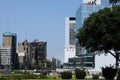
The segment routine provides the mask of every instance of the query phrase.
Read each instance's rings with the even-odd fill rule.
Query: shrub
[[[92,78],[95,79],[99,79],[99,74],[92,74]]]
[[[0,79],[1,80],[6,80],[2,75]]]
[[[24,74],[27,75],[25,74],[29,75],[31,73],[26,71],[22,73]]]
[[[86,75],[86,72],[84,70],[76,69],[75,72],[76,78],[79,79],[84,79]]]
[[[118,70],[112,67],[114,66],[105,66],[107,67],[102,67],[102,75],[105,79],[109,80],[113,80],[116,75],[117,71]]]
[[[25,74],[21,76],[15,76],[18,77],[21,79],[37,79],[39,77],[37,75],[31,74]]]
[[[47,73],[44,72],[40,74],[40,78],[42,79],[47,78]]]
[[[68,71],[65,71],[60,73],[61,74],[61,78],[64,79],[71,79],[72,77],[72,73]]]

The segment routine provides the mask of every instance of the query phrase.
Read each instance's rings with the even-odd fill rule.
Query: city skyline
[[[9,32],[16,33],[17,35],[17,42],[20,42],[26,40],[24,39],[28,39],[28,41],[31,41],[35,39],[44,40],[46,40],[48,43],[48,50],[47,48],[48,59],[55,57],[59,59],[63,62],[64,52],[64,48],[65,40],[64,42],[65,32],[65,17],[70,16],[75,16],[75,13],[81,3],[81,0],[75,0],[77,1],[71,0],[62,0],[58,1],[54,0],[50,1],[51,0],[35,0],[37,1],[29,0],[23,0],[19,1],[13,0],[10,1],[8,0],[4,1],[0,1],[0,11],[1,9],[0,18],[0,27],[1,25],[0,34],[0,45],[2,45],[2,34],[5,32]]]

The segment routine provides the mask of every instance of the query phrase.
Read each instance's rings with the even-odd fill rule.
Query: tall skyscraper
[[[40,60],[42,60],[43,61],[47,59],[47,41],[44,41],[40,40],[42,41],[36,40],[34,40],[34,41],[30,43],[32,47],[32,52],[35,62],[39,63],[37,62]]]
[[[10,46],[14,48],[16,48],[17,40],[17,35],[14,33],[6,32],[4,33],[3,34],[3,46]],[[16,51],[16,50],[15,49],[15,51]]]
[[[76,49],[75,44],[76,46],[75,39],[75,30],[76,18],[74,17],[66,17],[65,20],[65,44],[64,57],[64,63],[67,63],[69,58],[75,57],[76,53]]]
[[[77,31],[80,27],[82,27],[84,21],[88,16],[94,12],[98,12],[97,11],[106,7],[111,7],[111,6],[108,2],[108,0],[82,0],[83,2],[81,6],[80,4],[80,6],[76,12],[76,27]]]
[[[80,6],[77,11],[76,14],[76,27],[77,31],[80,27],[82,27],[84,21],[88,16],[94,12],[98,12],[97,11],[106,7],[111,7],[111,6],[108,2],[104,2],[104,0],[83,0],[83,4],[81,5]],[[86,50],[83,48],[81,48],[81,52],[77,50],[77,53],[75,54],[80,55],[80,53],[85,54],[86,54]],[[79,53],[78,54],[78,52],[79,52]]]
[[[9,47],[9,50],[8,51],[11,51],[9,53],[11,54],[8,56],[11,56],[11,61],[10,59],[11,63],[12,69],[14,69],[18,67],[17,60],[18,57],[17,56],[16,50],[17,36],[16,34],[8,32],[4,33],[3,34],[3,47],[1,47],[5,50],[7,50],[8,48]],[[0,53],[3,54],[3,51]],[[12,50],[10,50],[10,49],[11,49]],[[7,56],[7,55],[6,54],[6,56]],[[2,57],[1,56],[1,58],[2,58]]]
[[[76,13],[76,28],[77,30],[84,25],[83,24],[83,23],[86,18],[90,16],[89,15],[93,13],[93,12],[97,12],[97,11],[106,7],[111,7],[111,6],[108,2],[108,0],[83,0],[82,6],[81,4]],[[96,70],[100,70],[100,67],[105,65],[109,65],[114,63],[114,59],[111,55],[105,56],[106,55],[97,56],[96,54],[95,59],[95,68]],[[82,48],[79,49],[78,47],[78,49],[76,48],[77,49],[76,52],[77,50],[76,55],[78,55],[79,57],[83,57],[81,56],[85,57],[83,55],[88,54],[89,54],[86,50],[86,49],[82,47]],[[77,45],[79,43],[78,41]],[[79,45],[78,45],[79,47],[81,46]],[[102,61],[100,59],[101,57]],[[110,58],[111,61],[109,61]]]

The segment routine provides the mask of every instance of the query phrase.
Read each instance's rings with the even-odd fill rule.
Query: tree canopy
[[[92,13],[88,18],[86,18],[83,24],[83,27],[78,30],[77,37],[81,46],[85,47],[88,51],[92,52],[99,51],[105,51],[106,53],[111,51],[111,50],[115,51],[115,52],[120,50],[120,6],[118,5],[116,6],[111,7],[113,8],[106,8],[102,9],[97,12]]]
[[[92,13],[88,18],[86,18],[83,24],[83,27],[79,29],[76,37],[77,37],[81,46],[86,48],[88,50],[86,51],[92,52],[96,52],[100,51],[99,52],[103,51],[103,52],[112,54],[116,59],[116,68],[118,68],[120,59],[119,60],[120,52],[120,5],[116,5],[111,8],[106,8],[102,9],[97,12]],[[119,73],[117,79],[118,80],[120,80],[120,75]],[[119,72],[120,73],[120,69]]]
[[[90,15],[88,18],[86,18],[83,24],[83,27],[79,29],[76,37],[78,38],[80,45],[81,46],[85,48],[89,52],[103,52],[101,53],[105,52],[106,54],[109,53],[115,57],[116,59],[116,68],[118,68],[120,59],[119,60],[120,48],[120,5],[116,5],[111,8],[105,8],[91,14]]]

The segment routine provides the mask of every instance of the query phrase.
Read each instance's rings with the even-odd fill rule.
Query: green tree
[[[50,60],[46,60],[45,63],[46,63],[46,67],[47,69],[51,69],[52,63]]]
[[[115,57],[116,59],[116,67],[118,67],[118,61],[120,61],[119,57],[120,51],[120,5],[116,5],[111,8],[106,8],[102,9],[97,12],[92,13],[88,18],[86,18],[83,24],[83,27],[79,29],[76,37],[77,37],[79,42],[81,46],[86,48],[88,52],[96,52],[94,53],[101,52],[99,53],[105,52],[105,54],[109,53]]]
[[[44,66],[44,64],[42,60],[38,60],[38,68],[42,69]]]
[[[55,63],[49,60],[43,60],[42,65],[45,67],[43,68],[50,69],[55,68]]]
[[[37,69],[37,62],[34,61],[32,65],[33,68]]]

